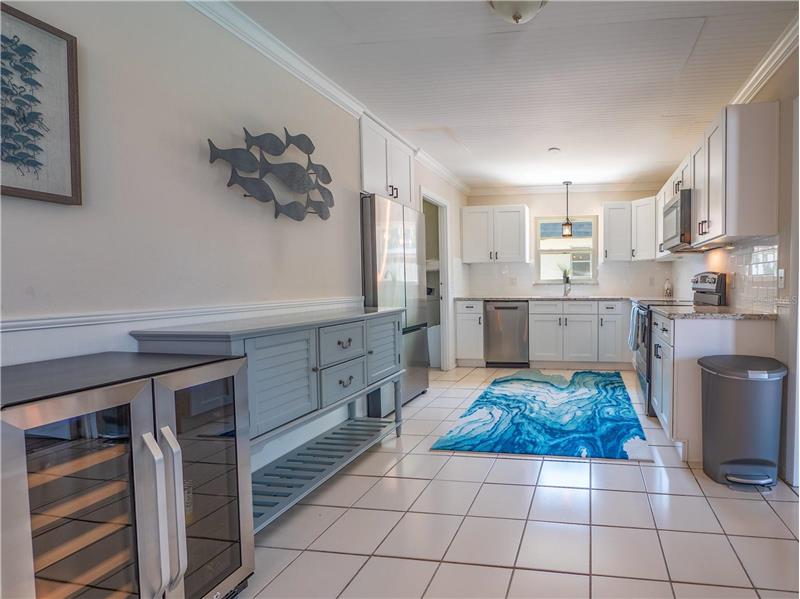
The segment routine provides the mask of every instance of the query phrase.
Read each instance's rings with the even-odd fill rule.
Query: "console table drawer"
[[[363,321],[320,328],[320,363],[322,367],[365,355],[365,325]]]
[[[324,369],[321,373],[321,402],[323,408],[366,387],[366,359],[362,357],[342,364]]]

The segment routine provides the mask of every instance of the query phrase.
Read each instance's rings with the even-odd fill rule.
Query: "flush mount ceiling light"
[[[513,24],[523,24],[528,22],[535,17],[538,12],[546,5],[548,0],[520,1],[493,0],[488,3],[494,12],[506,21]]]
[[[569,218],[568,202],[569,192],[569,186],[573,183],[570,181],[564,181],[563,184],[566,188],[566,215],[565,220],[562,224],[562,237],[568,238],[573,236],[573,227],[572,223]]]

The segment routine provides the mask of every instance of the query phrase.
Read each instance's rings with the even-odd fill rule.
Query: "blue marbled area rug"
[[[522,371],[510,376],[496,379],[466,410],[452,428],[432,446],[432,450],[444,450],[622,459],[652,459],[643,430],[619,372],[579,371],[574,373],[569,381],[559,375],[547,375],[536,369]]]

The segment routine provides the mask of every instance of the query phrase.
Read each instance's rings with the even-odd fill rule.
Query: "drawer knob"
[[[319,371],[318,367],[315,366],[311,368],[311,371],[315,373]]]
[[[368,355],[372,355],[374,354],[374,350],[368,350],[367,353]]]
[[[345,388],[349,387],[352,383],[354,379],[353,375],[350,375],[346,381],[341,379],[339,380],[339,384],[344,388]]]
[[[341,340],[341,339],[337,341],[337,345],[342,349],[347,349],[351,346],[352,342],[352,338],[348,337],[347,340]]]

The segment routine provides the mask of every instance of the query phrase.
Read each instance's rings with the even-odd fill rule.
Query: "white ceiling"
[[[578,184],[623,183],[661,185],[698,137],[705,124],[735,93],[781,33],[797,15],[798,2],[550,2],[533,21],[521,26],[508,25],[492,13],[485,1],[464,2],[236,2],[237,6],[413,143],[421,147],[471,186],[552,185],[569,178]],[[546,152],[551,145],[563,148],[559,155]]]

